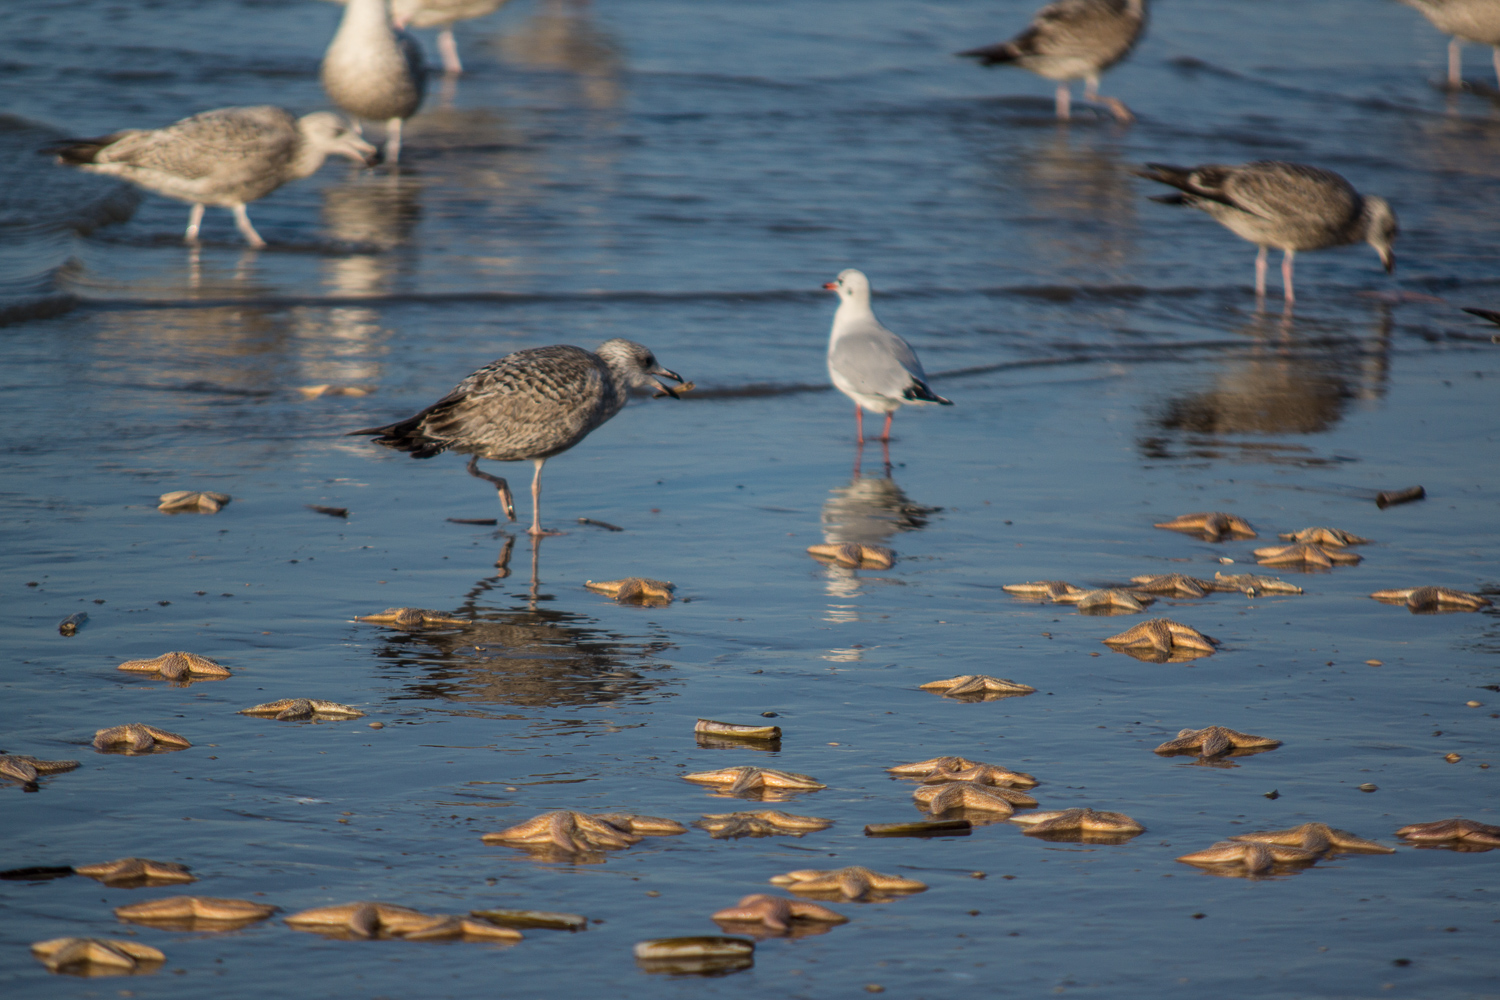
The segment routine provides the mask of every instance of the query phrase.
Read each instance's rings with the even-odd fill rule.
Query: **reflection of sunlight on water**
[[[588,18],[587,0],[544,0],[540,10],[516,29],[503,36],[498,43],[504,62],[533,70],[560,70],[577,75],[583,104],[596,109],[612,108],[620,103],[623,93],[621,84],[622,58],[619,45],[613,38],[598,29]]]
[[[847,649],[831,649],[822,659],[833,662],[859,662],[863,660],[863,650],[855,648]]]
[[[830,596],[846,598],[856,596],[859,589],[857,579],[853,579],[853,571],[845,569],[830,569],[830,574],[839,573],[847,574],[844,588],[837,587],[837,579],[830,578],[826,589]],[[832,623],[846,623],[860,620],[858,605],[848,605],[830,604],[823,620]],[[846,593],[838,593],[838,589],[847,589]]]
[[[856,543],[880,546],[897,533],[918,530],[925,526],[930,515],[938,510],[913,503],[890,475],[888,466],[884,477],[855,475],[846,485],[832,489],[822,508],[821,518],[825,542],[833,544]],[[832,565],[825,567],[825,593],[831,597],[847,599],[859,595],[862,582],[855,569]],[[828,621],[857,620],[857,614],[849,617],[827,617]]]
[[[378,314],[372,309],[360,307],[338,307],[326,310],[296,309],[293,314],[293,332],[297,349],[297,378],[312,384],[350,385],[379,383],[384,368],[376,358],[382,337]]]

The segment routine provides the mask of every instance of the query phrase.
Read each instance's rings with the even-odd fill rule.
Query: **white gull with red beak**
[[[952,405],[952,401],[935,394],[929,386],[921,363],[908,343],[879,322],[872,310],[870,283],[865,274],[855,269],[846,269],[832,282],[825,283],[823,288],[838,292],[840,303],[833,321],[828,350],[828,369],[833,385],[856,403],[857,438],[863,443],[862,412],[884,413],[886,418],[880,441],[889,441],[893,412],[903,405]]]

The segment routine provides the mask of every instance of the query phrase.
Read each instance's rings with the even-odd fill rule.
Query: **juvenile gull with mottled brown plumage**
[[[532,484],[533,522],[529,531],[534,537],[543,535],[539,513],[541,469],[547,459],[567,451],[622,409],[631,388],[654,388],[675,398],[673,391],[652,375],[683,382],[681,377],[659,365],[649,349],[633,341],[617,338],[606,341],[593,353],[566,344],[527,349],[511,353],[472,373],[440,400],[409,418],[388,425],[347,432],[351,435],[376,435],[374,442],[425,460],[448,450],[471,455],[468,472],[495,485],[507,517],[515,521],[512,494],[506,480],[478,470],[477,459],[505,462],[528,460],[536,466]]]

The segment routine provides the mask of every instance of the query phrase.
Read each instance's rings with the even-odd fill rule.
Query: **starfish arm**
[[[1219,727],[1211,727],[1202,734],[1201,755],[1205,757],[1218,756],[1233,748],[1233,744],[1227,732]]]

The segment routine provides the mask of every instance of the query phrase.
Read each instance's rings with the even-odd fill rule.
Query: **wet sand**
[[[1135,57],[1105,79],[1142,121],[1053,123],[1049,85],[1024,73],[982,72],[944,54],[1005,36],[1030,8],[831,4],[805,19],[791,7],[523,6],[459,29],[468,75],[409,124],[400,177],[329,168],[251,208],[271,250],[247,254],[226,217],[210,211],[201,252],[179,245],[186,207],[52,171],[28,150],[38,135],[93,134],[237,102],[320,108],[314,67],[338,12],[329,4],[181,4],[105,18],[103,5],[82,2],[20,17],[10,111],[30,123],[0,132],[23,184],[0,200],[20,239],[2,258],[9,435],[0,509],[5,709],[0,751],[84,762],[28,792],[0,785],[5,867],[80,864],[133,854],[192,865],[195,893],[306,908],[372,898],[437,913],[501,907],[581,913],[596,921],[582,936],[537,929],[514,947],[325,941],[272,920],[223,935],[119,925],[110,908],[184,890],[108,888],[85,878],[0,883],[0,988],[13,997],[136,996],[466,996],[495,988],[569,996],[626,989],[670,996],[847,995],[870,982],[914,998],[1056,991],[1101,996],[1479,996],[1494,991],[1492,853],[1410,849],[1395,828],[1456,815],[1497,823],[1497,613],[1418,615],[1368,599],[1373,590],[1433,583],[1495,595],[1496,329],[1455,308],[1492,307],[1495,108],[1480,97],[1437,94],[1445,41],[1410,9],[1272,4],[1263,19],[1202,3],[1163,4]],[[530,586],[531,543],[521,535],[500,578],[498,531],[445,519],[496,517],[498,504],[453,455],[419,463],[337,433],[413,413],[478,365],[520,346],[637,338],[701,389],[682,401],[640,399],[546,470],[548,528]],[[1254,313],[1251,248],[1197,213],[1151,204],[1131,165],[1274,156],[1319,163],[1392,200],[1404,226],[1393,280],[1365,246],[1299,256],[1296,316]],[[855,865],[926,881],[928,892],[882,904],[830,904],[853,920],[817,937],[759,945],[753,969],[717,980],[646,977],[629,953],[642,938],[719,933],[707,916],[790,870]],[[678,777],[744,763],[809,774],[830,787],[766,806],[837,821],[802,838],[652,837],[595,865],[538,861],[478,837],[555,808],[693,819],[756,806]],[[1120,810],[1148,829],[1124,845],[1049,843],[1005,822],[934,840],[864,838],[863,825],[923,818],[887,766],[954,753],[1036,774],[1041,808]],[[846,265],[871,274],[880,318],[914,344],[952,408],[898,414],[887,482],[878,443],[865,446],[857,485],[850,405],[823,384],[822,356],[835,301],[816,287]],[[1268,572],[1303,586],[1305,595],[1158,600],[1143,616],[1093,616],[1013,599],[1000,585],[1047,578],[1096,587],[1148,573]],[[1267,880],[1219,879],[1173,860],[1230,835],[1314,820],[1398,847],[1395,856],[1348,856]],[[168,955],[155,975],[94,982],[50,975],[25,950],[33,940],[130,932]],[[1281,532],[1324,523],[1373,539],[1360,565],[1319,573],[1258,569],[1249,553]],[[1099,641],[1157,615],[1193,625],[1224,645],[1192,663],[1140,663]],[[1214,724],[1284,741],[1219,768],[1150,753],[1180,730]],[[94,730],[136,720],[182,734],[195,745],[167,755],[96,755]],[[218,660],[233,676],[180,687],[115,666],[180,648]],[[1037,694],[970,705],[919,690],[924,682],[974,672],[1017,679]],[[1151,525],[1196,509],[1248,517],[1260,539],[1210,544]],[[238,716],[247,706],[297,696],[344,702],[368,718],[311,724]],[[890,571],[827,569],[804,552],[824,540],[889,545],[900,557]],[[780,749],[699,747],[697,718],[781,726]],[[621,607],[582,583],[632,575],[675,582],[669,607]],[[448,611],[475,624],[407,632],[351,620],[396,605]],[[159,494],[214,489],[235,499],[214,515],[159,513]],[[1421,483],[1428,500],[1378,510],[1373,493]],[[370,395],[303,398],[319,384],[369,387]],[[1392,305],[1360,293],[1399,291],[1444,298]],[[56,622],[83,609],[90,619],[66,639]],[[1490,79],[1474,47],[1468,77]]]

